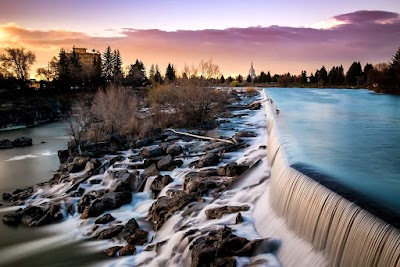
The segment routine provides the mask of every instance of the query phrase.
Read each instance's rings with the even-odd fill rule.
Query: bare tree
[[[31,65],[36,61],[36,57],[34,53],[30,51],[25,52],[25,48],[5,48],[6,54],[2,54],[0,57],[0,61],[2,62],[2,66],[9,71],[15,75],[17,79],[24,81],[28,78],[28,73]]]
[[[215,79],[219,77],[220,76],[220,72],[219,67],[217,64],[213,63],[212,59],[205,60],[207,61],[201,60],[199,67],[200,75],[207,80],[215,78]]]

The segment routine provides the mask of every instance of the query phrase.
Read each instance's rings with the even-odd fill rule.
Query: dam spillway
[[[400,234],[399,230],[374,215],[329,189],[297,170],[291,167],[281,138],[275,118],[275,113],[272,108],[271,103],[267,102],[266,106],[268,137],[268,161],[271,168],[270,189],[269,200],[274,210],[285,219],[289,227],[300,236],[310,242],[316,250],[321,251],[327,256],[329,266],[400,266]],[[262,232],[263,224],[256,222],[258,232]],[[265,201],[264,197],[258,201]]]

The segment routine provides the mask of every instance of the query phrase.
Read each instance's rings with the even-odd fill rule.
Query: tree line
[[[82,64],[75,47],[68,54],[64,49],[60,50],[58,57],[53,57],[46,67],[37,68],[36,73],[43,82],[51,83],[52,87],[64,89],[93,88],[104,87],[110,84],[135,87],[134,88],[175,82],[178,76],[173,64],[169,63],[163,75],[158,66],[153,64],[150,68],[147,76],[143,62],[138,59],[124,72],[122,58],[119,49],[112,50],[109,45],[104,52],[93,58],[92,64]],[[252,83],[259,84],[271,84],[275,83],[281,86],[296,85],[369,87],[379,90],[396,93],[400,88],[400,47],[389,63],[381,63],[374,65],[368,63],[363,67],[360,62],[353,62],[346,73],[343,66],[334,66],[329,70],[324,66],[309,75],[305,70],[298,75],[293,75],[289,73],[271,75],[271,73],[262,71],[253,81],[250,75],[245,78],[241,75],[234,77],[230,76],[226,78],[222,75],[214,76],[204,72],[202,68],[210,70],[207,66],[210,61],[203,61],[199,68],[185,66],[179,78],[201,77],[225,85],[240,85]],[[25,86],[29,77],[28,73],[31,66],[36,60],[35,54],[31,51],[27,51],[23,48],[7,48],[4,54],[0,56],[0,89],[15,86]]]

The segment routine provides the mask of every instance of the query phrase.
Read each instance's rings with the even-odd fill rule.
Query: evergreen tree
[[[99,86],[101,82],[101,59],[99,58],[94,57],[93,61],[93,65],[92,67],[93,71],[90,78],[91,80],[91,84],[95,86]]]
[[[266,81],[267,83],[271,83],[272,82],[272,78],[270,72],[269,71],[267,72]]]
[[[223,74],[220,78],[220,82],[221,84],[225,83],[225,79]]]
[[[126,83],[131,86],[135,88],[140,87],[146,85],[147,81],[147,78],[145,74],[145,69],[144,65],[141,61],[137,60],[136,61],[134,65],[133,63],[130,67],[128,74],[126,78]]]
[[[56,80],[60,83],[60,87],[64,87],[64,88],[69,86],[70,78],[71,78],[70,75],[69,62],[68,58],[64,49],[61,49],[59,53],[59,58],[57,63],[56,72]]]
[[[81,85],[82,81],[82,71],[83,69],[81,64],[79,60],[79,55],[76,53],[75,48],[74,46],[73,48],[71,56],[70,54],[69,62],[70,76],[72,83],[76,86]]]
[[[233,81],[233,79],[230,75],[226,80],[226,83],[229,84]]]
[[[359,84],[360,79],[363,76],[362,69],[360,62],[353,62],[348,71],[346,75],[346,83],[349,85],[354,86],[358,84]]]
[[[337,66],[336,73],[336,85],[343,85],[345,81],[344,69],[342,65],[341,64],[338,68]]]
[[[252,78],[251,78],[250,74],[249,74],[246,79],[247,82],[250,83],[252,82]]]
[[[392,59],[392,62],[390,62],[389,69],[389,73],[391,81],[392,87],[395,89],[400,89],[400,47],[399,47]],[[398,90],[396,90],[397,92],[398,94]]]
[[[310,78],[310,83],[313,83],[314,84],[318,82],[316,77],[315,77],[313,73],[311,73]]]
[[[108,83],[110,81],[113,79],[114,69],[113,54],[111,49],[109,45],[102,55],[102,77],[104,77]]]
[[[318,83],[320,83],[322,85],[326,84],[328,80],[328,74],[326,69],[325,66],[321,66],[323,67],[319,70],[318,74],[317,78],[318,76]]]
[[[155,81],[155,68],[154,64],[152,64],[149,71],[149,79],[150,83],[154,86],[156,84]]]
[[[123,78],[122,59],[119,50],[114,50],[112,57],[113,67],[113,73],[114,83],[115,83],[119,84],[122,80]]]
[[[158,65],[156,65],[155,70],[155,80],[156,84],[161,84],[163,83],[163,79],[161,73],[160,73]]]
[[[307,75],[306,71],[302,71],[301,74],[300,79],[300,83],[302,84],[306,84],[307,82]]]
[[[267,81],[267,76],[264,71],[261,71],[260,75],[259,76],[259,82],[262,83],[266,83]]]
[[[243,77],[239,74],[236,79],[239,83],[242,83],[243,81]]]
[[[333,85],[337,85],[337,67],[331,67],[333,68],[329,71],[328,78],[328,84]]]
[[[165,79],[169,82],[174,82],[176,78],[175,73],[175,71],[173,65],[169,63],[167,68],[166,70]]]

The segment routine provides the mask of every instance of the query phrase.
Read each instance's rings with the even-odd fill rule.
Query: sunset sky
[[[285,1],[265,0],[215,0],[189,1],[165,0],[142,1],[130,0],[115,1],[95,0],[74,0],[66,1],[44,0],[0,0],[0,53],[4,47],[24,47],[35,52],[37,56],[37,62],[30,72],[33,73],[37,67],[46,66],[48,61],[57,54],[61,47],[71,49],[73,45],[103,51],[109,45],[114,49],[120,49],[125,66],[132,63],[138,58],[149,68],[151,64],[158,64],[163,71],[169,62],[173,63],[179,71],[186,64],[198,63],[202,59],[212,58],[218,64],[225,75],[247,74],[251,60],[258,74],[262,70],[277,73],[290,72],[297,75],[303,70],[307,70],[309,74],[324,65],[329,69],[334,65],[343,64],[346,70],[353,61],[360,61],[364,65],[368,62],[373,63],[388,62],[400,45],[400,0],[339,0],[331,1],[311,0],[305,1],[289,0]]]

